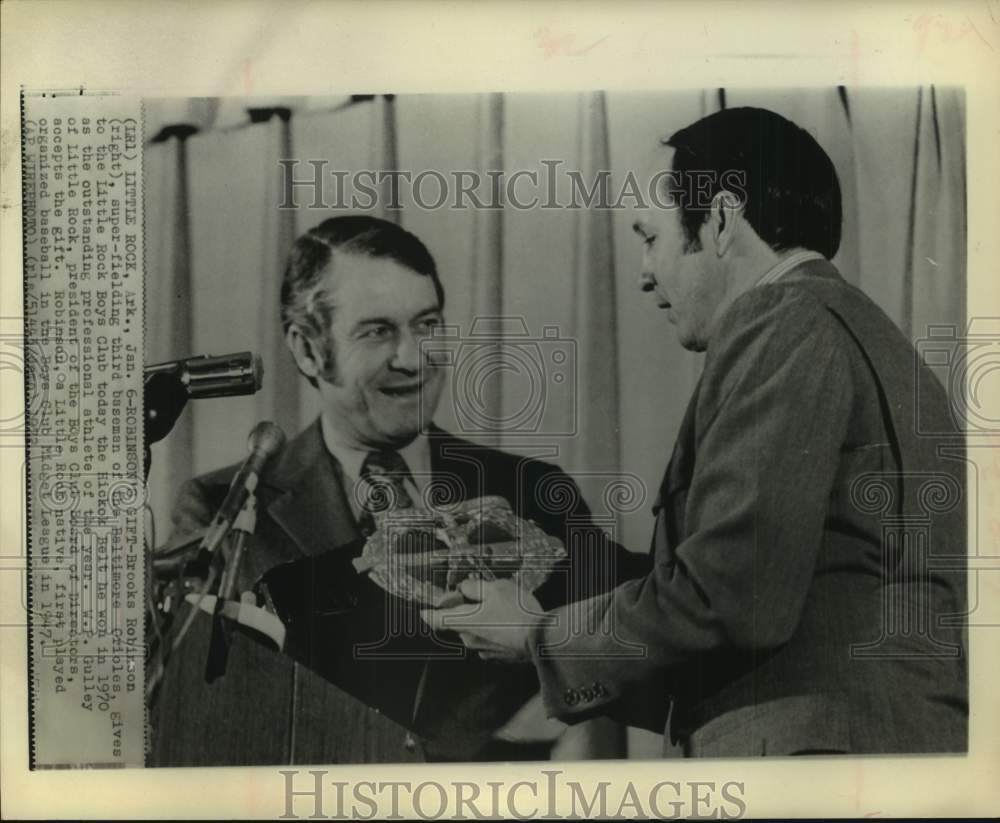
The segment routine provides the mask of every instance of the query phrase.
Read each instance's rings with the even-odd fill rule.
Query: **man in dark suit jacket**
[[[444,296],[432,257],[417,237],[388,222],[366,217],[340,217],[326,221],[297,240],[285,275],[282,310],[287,342],[302,373],[319,389],[323,403],[321,419],[297,436],[268,464],[257,487],[257,526],[240,572],[238,591],[254,590],[287,627],[284,654],[240,636],[232,647],[225,676],[210,685],[203,682],[211,621],[196,620],[182,652],[171,659],[154,703],[153,765],[213,765],[545,758],[548,745],[507,745],[493,736],[539,688],[532,666],[496,667],[426,631],[415,606],[385,592],[352,566],[373,526],[363,498],[369,457],[397,461],[402,492],[413,500],[460,500],[492,495],[506,497],[514,511],[565,542],[569,555],[536,595],[551,607],[609,586],[611,580],[589,572],[609,568],[606,552],[614,552],[622,573],[631,558],[605,541],[586,539],[596,530],[578,492],[565,506],[545,508],[572,481],[552,465],[476,445],[429,425],[442,388],[442,369],[426,359],[420,343],[441,320]],[[238,467],[232,466],[186,483],[175,506],[173,548],[190,542],[213,518]]]
[[[666,140],[673,151],[668,208],[652,210],[635,224],[645,246],[641,284],[676,326],[682,346],[707,352],[704,370],[688,409],[656,502],[652,572],[605,595],[526,621],[503,584],[464,587],[479,603],[425,615],[434,627],[457,630],[484,656],[534,660],[549,713],[570,722],[602,713],[664,733],[690,756],[747,756],[819,753],[958,752],[967,750],[967,666],[962,627],[965,614],[965,553],[964,440],[952,419],[946,395],[904,336],[862,292],[846,283],[828,261],[840,245],[840,190],[830,158],[806,132],[769,111],[738,108],[707,117]],[[705,173],[714,177],[713,190],[704,190]],[[952,433],[929,438],[920,431]]]

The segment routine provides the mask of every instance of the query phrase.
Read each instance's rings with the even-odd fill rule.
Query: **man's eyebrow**
[[[441,309],[440,305],[436,304],[420,311],[413,315],[413,319],[418,319],[430,314],[441,314]]]
[[[632,224],[632,228],[634,232],[641,235],[644,237],[648,236],[646,232],[641,221],[637,220]]]
[[[353,326],[354,329],[369,325],[380,325],[395,326],[397,322],[393,319],[388,317],[374,316],[376,317],[362,318],[356,321]]]
[[[398,325],[398,321],[394,318],[383,316],[375,316],[358,319],[354,324],[352,328],[357,329],[364,326],[373,325],[384,325],[394,327]],[[411,317],[414,319],[418,319],[430,314],[439,314],[441,310],[439,305],[435,304],[419,311]]]

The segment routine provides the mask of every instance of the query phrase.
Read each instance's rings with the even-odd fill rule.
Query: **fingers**
[[[465,646],[472,651],[476,652],[481,659],[494,661],[515,662],[521,659],[514,650],[477,635],[467,632],[460,632],[459,636]]]
[[[479,604],[463,604],[455,607],[438,609],[430,608],[420,610],[421,619],[432,629],[438,631],[458,631],[457,625],[464,620],[474,616],[479,613]]]
[[[470,632],[459,632],[459,637],[465,646],[471,650],[481,652],[497,654],[508,654],[510,650],[503,646],[492,641],[492,640]]]
[[[512,627],[521,626],[537,612],[541,611],[540,606],[533,612],[531,603],[538,604],[530,594],[520,593],[513,581],[505,580],[486,582],[479,580],[464,580],[459,587],[459,592],[468,602],[446,608],[424,609],[419,612],[425,623],[435,630],[457,632],[472,629],[482,634],[481,629],[490,626],[494,627],[505,626]],[[528,598],[531,602],[523,603],[524,598]]]
[[[477,579],[477,580],[467,578],[459,584],[459,590],[466,599],[474,601],[479,601],[485,598],[485,587],[489,584]]]
[[[498,661],[515,662],[522,659],[523,655],[519,654],[520,645],[503,645],[508,639],[513,640],[502,633],[492,637],[486,637],[474,631],[460,629],[456,622],[461,622],[461,618],[471,618],[477,622],[481,620],[477,603],[447,609],[421,609],[421,618],[433,629],[439,631],[448,631],[457,633],[462,642],[468,649],[477,653],[481,659]],[[490,632],[490,628],[479,625],[478,630]]]
[[[471,650],[495,653],[508,653],[508,648],[478,633],[463,629],[456,622],[456,615],[459,621],[463,616],[475,616],[475,612],[468,614],[468,606],[463,606],[450,609],[429,609],[421,610],[421,618],[433,629],[439,631],[448,631],[457,633],[464,645]]]
[[[472,618],[474,622],[481,622],[483,617],[483,603],[495,584],[478,580],[466,579],[460,583],[458,591],[465,599],[472,602],[460,604],[452,607],[422,610],[421,615],[426,623],[437,630],[448,630],[457,631],[457,627]]]
[[[479,650],[478,655],[481,659],[490,661],[511,662],[516,662],[521,659],[518,655],[506,651],[502,652],[480,651]]]
[[[489,581],[478,578],[467,578],[459,584],[459,590],[466,599],[477,601],[485,601],[492,598],[516,599],[518,592],[517,587],[513,580],[507,578]]]

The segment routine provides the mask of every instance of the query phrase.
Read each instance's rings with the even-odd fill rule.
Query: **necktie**
[[[369,452],[362,464],[360,475],[367,483],[367,493],[363,499],[362,505],[363,511],[359,520],[359,527],[366,537],[374,531],[374,515],[395,510],[413,507],[413,501],[404,484],[404,480],[411,477],[408,467],[398,452],[390,450]]]

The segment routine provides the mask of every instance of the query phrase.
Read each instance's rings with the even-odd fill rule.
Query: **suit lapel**
[[[828,260],[806,262],[787,273],[780,282],[797,282],[807,288],[825,304],[844,324],[853,336],[861,336],[865,332],[877,339],[864,339],[862,348],[867,357],[874,359],[891,350],[899,333],[891,321],[862,323],[861,318],[867,318],[881,311],[857,289],[847,284]],[[690,485],[695,463],[695,410],[701,383],[700,377],[681,423],[673,452],[663,478],[653,510],[656,515],[663,509],[670,496]],[[913,430],[912,417],[905,417],[906,408],[889,409],[897,430]],[[876,363],[877,379],[894,378],[893,370]],[[897,386],[896,392],[889,392],[889,396],[912,396],[912,392]]]
[[[661,483],[658,496],[654,504],[654,515],[660,509],[671,494],[690,485],[694,469],[695,455],[695,411],[701,384],[700,376],[684,415],[677,437],[672,455]],[[785,274],[782,282],[789,281],[796,277],[804,277],[807,284],[819,283],[818,289],[828,294],[831,286],[844,285],[834,266],[826,260],[808,261]]]
[[[690,485],[694,469],[695,455],[695,412],[702,379],[699,377],[681,423],[671,458],[665,471],[653,509],[653,513],[657,514],[671,494]],[[837,283],[843,283],[835,268],[829,261],[807,261],[784,275],[783,282],[805,275],[811,281],[833,281]]]
[[[428,429],[428,439],[430,450],[432,480],[448,500],[465,500],[482,496],[486,493],[485,489],[486,469],[484,463],[488,451],[484,448],[479,449],[435,427]]]
[[[275,523],[291,538],[303,556],[314,556],[357,540],[360,536],[339,472],[324,445],[318,421],[301,434],[284,454],[273,479],[274,485],[283,490],[267,509]]]
[[[284,534],[292,540],[299,556],[315,556],[358,540],[361,536],[341,476],[334,459],[328,452],[323,441],[320,425],[318,420],[293,441],[285,451],[267,481],[270,503],[266,506],[271,517]],[[482,473],[481,462],[474,453],[468,454],[464,442],[436,428],[432,428],[429,433],[433,482],[447,484],[451,493],[458,493],[461,499],[482,493],[481,484]],[[298,559],[292,555],[288,560]]]
[[[485,494],[484,481],[485,470],[481,456],[477,457],[475,450],[470,450],[464,442],[435,427],[428,429],[430,449],[432,480],[449,499],[471,499]],[[439,706],[440,694],[445,685],[440,680],[450,681],[454,676],[454,667],[440,665],[440,661],[430,657],[423,664],[412,708],[412,722],[415,728],[420,726],[426,714],[425,703],[428,693],[432,695],[426,709],[432,711]],[[456,653],[462,653],[460,643],[455,646]]]

